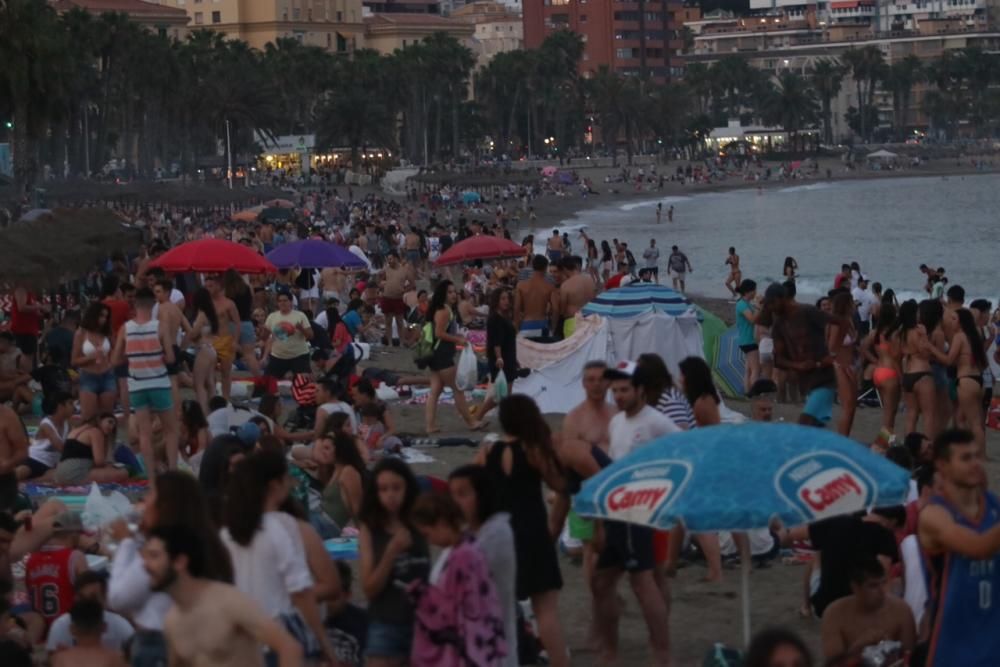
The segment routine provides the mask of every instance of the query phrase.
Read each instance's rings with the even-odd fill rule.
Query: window
[[[193,0],[194,4],[202,4],[202,1],[204,0]]]
[[[587,23],[588,18],[587,15],[581,15],[580,18],[580,23]]]
[[[195,12],[194,17],[194,23],[197,25],[202,25],[203,23],[203,13],[201,12]]]
[[[186,2],[186,0],[177,0],[178,7],[179,6],[184,6]]]
[[[342,20],[342,13],[341,11],[337,11],[336,14],[336,20],[337,22],[341,22]]]
[[[326,45],[327,49],[331,48],[332,46],[332,36],[329,32],[326,35]]]
[[[293,20],[299,21],[300,17],[300,8],[296,7],[294,7],[292,11],[293,11]]]
[[[221,23],[221,11],[212,11],[211,14],[212,23],[217,24]]]

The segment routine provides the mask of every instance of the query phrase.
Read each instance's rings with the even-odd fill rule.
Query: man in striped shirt
[[[120,364],[127,361],[129,402],[136,418],[140,448],[148,477],[153,482],[156,472],[156,460],[152,445],[153,427],[153,412],[159,417],[163,431],[169,469],[177,469],[178,430],[167,366],[175,363],[174,352],[169,334],[161,330],[158,320],[151,317],[156,298],[147,287],[136,291],[135,304],[136,316],[124,325],[119,333],[113,353],[114,364]]]

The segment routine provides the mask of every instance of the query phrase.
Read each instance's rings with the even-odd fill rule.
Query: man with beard
[[[170,665],[189,665],[193,667],[240,667],[265,664],[259,646],[264,645],[276,654],[281,667],[303,665],[302,649],[296,641],[279,623],[265,615],[253,601],[233,586],[203,578],[204,552],[194,531],[182,525],[155,528],[150,534],[143,551],[144,566],[150,577],[152,590],[169,594],[175,604],[167,614],[164,625]]]

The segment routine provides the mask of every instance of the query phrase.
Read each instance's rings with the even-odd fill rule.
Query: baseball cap
[[[80,515],[75,512],[69,511],[65,511],[56,516],[52,524],[55,532],[83,532],[84,528]]]
[[[616,366],[605,369],[604,376],[607,379],[631,379],[635,377],[639,369],[637,363],[633,361],[626,360],[618,363]]]
[[[254,447],[262,434],[260,428],[255,422],[249,421],[241,425],[235,434],[246,447]]]

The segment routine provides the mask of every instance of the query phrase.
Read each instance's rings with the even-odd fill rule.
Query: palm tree
[[[719,90],[723,108],[728,119],[739,119],[747,105],[748,98],[755,80],[754,72],[746,59],[740,56],[733,55],[724,57],[712,65],[711,72],[716,86]]]
[[[35,182],[38,174],[38,150],[46,122],[47,97],[54,84],[59,67],[60,46],[58,25],[55,12],[44,0],[7,0],[0,5],[0,89],[3,93],[0,109],[12,119],[12,151],[15,188],[18,193],[22,193]]]
[[[625,97],[628,91],[624,77],[602,65],[594,75],[587,82],[590,107],[594,113],[601,131],[602,139],[606,149],[612,157],[613,165],[617,167],[617,149],[619,132],[625,121],[624,114]]]
[[[893,123],[897,140],[904,140],[905,137],[913,86],[923,78],[923,65],[918,57],[912,54],[889,66],[886,71],[885,86],[893,94]]]
[[[810,82],[821,104],[821,114],[823,125],[823,142],[828,145],[833,145],[832,110],[832,101],[840,93],[842,81],[847,72],[846,67],[833,59],[823,59],[816,62],[810,76]]]
[[[818,116],[819,108],[814,91],[810,88],[808,80],[797,73],[790,71],[784,71],[778,76],[776,88],[768,101],[764,115],[767,122],[779,125],[788,134],[792,152],[798,150],[798,133],[803,129],[814,124]]]
[[[872,106],[875,88],[880,80],[884,79],[885,73],[885,63],[881,51],[877,46],[872,45],[857,49],[849,49],[842,54],[843,61],[850,69],[856,85],[858,102],[859,133],[864,141],[868,140],[873,129],[869,124],[868,120],[871,113],[868,108]]]

